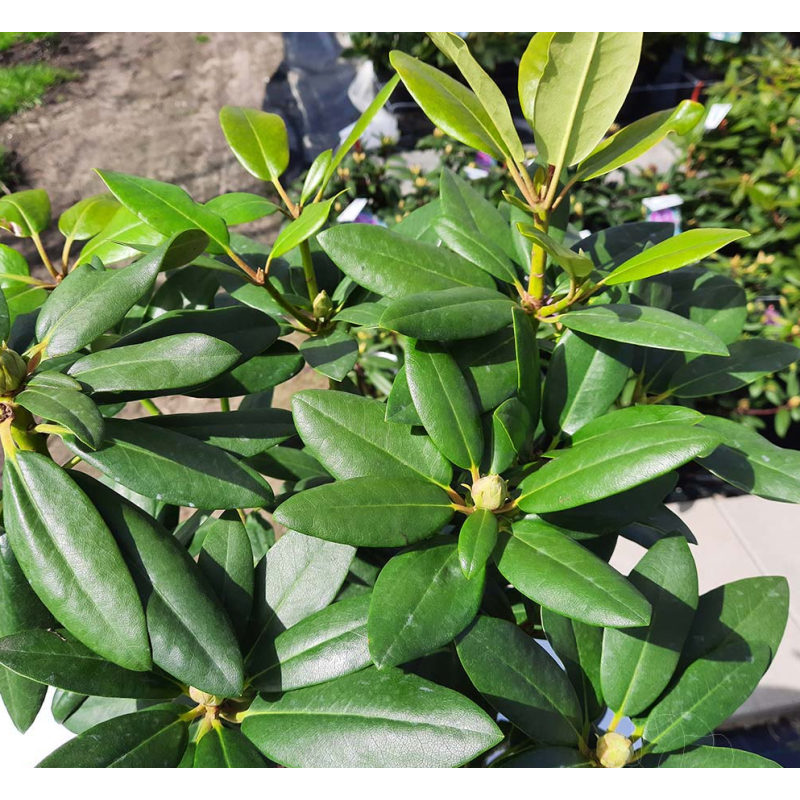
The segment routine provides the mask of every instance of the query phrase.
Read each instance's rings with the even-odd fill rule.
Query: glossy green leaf
[[[267,768],[266,762],[250,741],[236,728],[224,727],[220,721],[216,720],[209,731],[201,738],[196,747],[193,764],[193,768]]]
[[[770,656],[768,647],[760,642],[750,646],[743,642],[734,642],[718,648],[708,655],[693,662],[680,676],[648,714],[643,734],[649,752],[658,753],[682,750],[710,732],[727,719],[753,692],[768,666]]]
[[[88,392],[97,393],[134,391],[141,394],[174,390],[206,383],[237,363],[241,355],[239,351],[227,343],[204,334],[187,333],[168,336],[154,341],[114,348],[92,353],[78,360],[70,367],[68,374],[78,380]]]
[[[111,194],[104,193],[82,199],[62,214],[58,222],[59,231],[70,241],[82,241],[87,240],[98,234],[110,223],[120,206]]]
[[[580,240],[579,246],[592,260],[597,268],[606,271],[613,269],[652,245],[665,241],[674,235],[674,224],[666,222],[639,222],[614,226],[600,231]]]
[[[519,67],[518,90],[520,103],[523,114],[532,127],[534,123],[535,103],[536,97],[549,57],[549,50],[552,39],[555,34],[551,32],[539,32],[534,34],[520,60]]]
[[[514,331],[510,326],[493,334],[472,339],[460,340],[446,346],[447,350],[455,359],[469,386],[480,412],[492,411],[502,403],[517,394],[518,376],[514,336]]]
[[[64,437],[65,444],[88,464],[135,492],[176,505],[204,508],[243,508],[260,507],[272,501],[272,492],[268,484],[254,471],[226,452],[186,435],[134,421],[109,419],[105,422],[106,434],[104,446],[94,451],[88,450],[70,437]]]
[[[534,430],[539,422],[542,390],[542,379],[539,355],[539,348],[535,330],[531,319],[521,308],[513,307],[512,314],[517,372],[517,394],[519,399],[528,411],[531,419],[531,425]]]
[[[492,416],[491,429],[491,459],[489,467],[489,474],[499,474],[505,471],[514,461],[524,446],[527,439],[533,430],[531,417],[525,406],[515,398],[510,398],[495,410]]]
[[[385,419],[394,423],[415,426],[422,426],[421,420],[414,407],[406,375],[405,363],[396,374],[392,387],[387,399],[385,414]]]
[[[459,533],[458,542],[458,549],[459,563],[464,576],[469,580],[480,574],[491,555],[497,541],[498,533],[498,519],[492,512],[484,509],[477,509],[467,517]]]
[[[650,605],[640,592],[615,570],[584,547],[553,526],[537,519],[523,519],[513,525],[513,535],[501,535],[495,555],[498,569],[521,593],[543,606],[569,618],[591,625],[611,627],[633,627],[648,623],[650,616]]]
[[[544,744],[573,745],[579,741],[582,715],[577,697],[564,672],[545,650],[512,622],[481,615],[459,639],[457,646],[458,655],[471,681],[491,705],[531,738]]]
[[[15,458],[6,458],[4,473],[4,515],[9,540],[22,570],[36,593],[54,616],[78,639],[100,655],[121,666],[138,671],[148,670],[151,665],[150,650],[142,607],[129,571],[108,529],[94,506],[66,472],[45,456],[32,452],[18,452]]]
[[[30,237],[43,231],[49,226],[51,215],[51,206],[47,192],[42,189],[33,189],[0,196],[0,230],[6,230],[19,237]]]
[[[275,181],[287,168],[290,156],[286,126],[280,116],[254,109],[230,106],[225,106],[220,110],[219,120],[224,135],[232,151],[241,164],[251,175],[264,181]]]
[[[322,182],[332,162],[333,151],[329,149],[320,153],[314,160],[308,170],[303,185],[300,198],[300,203],[305,204],[312,196]]]
[[[572,434],[592,420],[604,414],[618,397],[624,386],[628,376],[632,349],[626,345],[568,332],[562,336],[551,357],[544,388],[542,411],[542,420],[546,431],[552,435],[561,433]]]
[[[175,706],[169,709],[147,710],[111,719],[94,727],[63,745],[38,764],[39,768],[97,768],[106,767],[129,768],[171,768],[177,766],[186,750],[188,739],[188,723],[180,718],[181,706]]]
[[[39,417],[64,427],[84,443],[93,448],[100,446],[103,439],[104,421],[95,403],[89,397],[74,389],[68,388],[44,387],[40,383],[29,386],[15,398],[17,403]]]
[[[577,695],[583,711],[584,728],[599,716],[604,707],[600,676],[603,635],[603,629],[571,619],[546,608],[541,608],[542,625],[547,638],[564,667],[568,677]]]
[[[231,192],[219,196],[207,202],[204,206],[219,216],[230,226],[234,226],[256,221],[271,215],[279,210],[278,206],[259,195],[243,192]]]
[[[204,538],[198,560],[198,564],[207,581],[214,591],[228,615],[240,639],[244,636],[252,607],[254,586],[254,571],[253,554],[249,537],[240,519],[215,519]]]
[[[380,319],[385,308],[385,306],[379,303],[365,302],[350,307],[344,308],[337,312],[335,317],[337,321],[346,322],[365,327],[376,328],[380,326]]]
[[[589,422],[574,432],[571,438],[573,445],[584,442],[599,436],[624,429],[628,430],[668,423],[695,425],[705,420],[704,416],[695,410],[679,406],[642,405],[630,407],[613,411]]]
[[[559,316],[559,322],[567,328],[606,339],[642,346],[684,352],[727,356],[729,350],[718,336],[701,325],[663,309],[646,306],[623,304],[605,304],[591,306]]]
[[[521,286],[514,264],[498,245],[483,236],[481,232],[460,226],[448,217],[442,217],[434,224],[434,229],[446,246],[451,250],[497,279],[517,286]]]
[[[496,158],[503,158],[503,140],[490,115],[475,94],[462,84],[442,71],[395,49],[389,56],[391,64],[400,76],[406,88],[431,121],[448,135],[476,150],[486,152]]]
[[[463,374],[452,356],[436,343],[419,342],[410,344],[407,350],[406,372],[409,386],[416,410],[433,442],[446,457],[455,464],[466,469],[477,467],[481,461],[483,450],[483,433],[475,402]]]
[[[397,298],[418,293],[469,286],[493,288],[495,284],[490,275],[456,254],[430,243],[414,240],[380,226],[354,223],[331,228],[320,235],[318,241],[323,250],[344,273],[361,286],[382,296]]]
[[[543,160],[560,168],[578,163],[593,150],[614,121],[625,99],[637,69],[641,50],[642,33],[555,33],[550,42],[548,60],[536,92],[533,120],[536,145]]]
[[[526,511],[540,513],[558,511],[609,497],[663,475],[695,458],[709,455],[723,441],[718,434],[698,427],[665,423],[639,428],[634,437],[624,430],[609,433],[562,451],[556,458],[528,477],[520,485],[519,507]]]
[[[373,590],[368,626],[369,649],[372,660],[378,668],[394,667],[430,653],[452,640],[471,622],[478,610],[483,595],[484,573],[480,566],[474,580],[468,580],[462,572],[457,545],[442,536],[393,557],[381,572]]]
[[[193,230],[203,231],[212,243],[223,250],[229,246],[229,234],[224,219],[204,206],[194,201],[185,190],[172,184],[108,170],[95,170],[115,197],[125,206],[151,227],[161,233],[169,236]]]
[[[296,432],[289,410],[271,409],[238,410],[231,412],[208,412],[161,415],[141,420],[148,424],[185,435],[243,457],[249,457],[262,453],[294,436]]]
[[[307,364],[320,373],[336,381],[342,381],[354,367],[358,359],[359,351],[358,341],[350,334],[341,328],[336,328],[326,333],[305,339],[300,346],[300,351]]]
[[[318,232],[326,223],[336,197],[332,197],[328,200],[312,204],[305,208],[301,216],[289,223],[286,227],[282,229],[275,241],[269,255],[267,265],[274,259],[284,255]]]
[[[87,700],[86,696],[58,689],[56,689],[53,694],[51,706],[51,710],[54,720],[60,724],[64,724],[83,704]]]
[[[298,432],[308,448],[330,474],[340,480],[365,476],[425,479],[444,487],[449,486],[452,476],[452,468],[428,437],[415,435],[406,427],[384,421],[384,405],[377,401],[341,392],[307,390],[294,395],[292,399],[293,415]]]
[[[578,750],[565,747],[544,747],[524,751],[513,755],[499,762],[497,766],[503,768],[541,769],[556,768],[596,768],[596,763]]]
[[[708,457],[699,459],[699,463],[711,472],[731,484],[751,494],[769,499],[800,504],[800,454],[796,450],[778,447],[747,426],[720,417],[706,416],[701,423],[703,427],[717,432],[723,437],[723,443]]]
[[[155,663],[183,683],[213,694],[230,697],[240,695],[242,683],[242,663],[235,636],[225,612],[194,561],[176,539],[154,519],[131,502],[89,477],[82,475],[78,479],[109,527],[131,571],[140,595],[145,603],[147,625]]]
[[[746,231],[735,229],[707,228],[698,228],[680,234],[653,246],[634,256],[616,268],[605,280],[606,285],[613,285],[635,281],[654,276],[697,262],[733,242],[749,235]]]
[[[619,715],[632,717],[639,714],[655,701],[669,682],[675,669],[698,602],[697,571],[687,541],[680,536],[661,540],[652,546],[630,574],[629,579],[648,601],[652,608],[651,622],[647,627],[621,630],[607,629],[604,634],[601,676],[603,696],[608,705]]]
[[[778,763],[751,752],[734,749],[723,744],[719,746],[710,746],[704,745],[688,748],[685,751],[645,757],[642,762],[644,767],[667,768],[714,768],[718,769],[737,768],[781,768]]]
[[[671,132],[682,136],[690,132],[700,121],[705,113],[702,104],[689,100],[683,100],[675,108],[659,111],[637,120],[613,134],[597,146],[578,167],[575,180],[584,181],[599,177],[621,167],[642,155],[666,138]]]
[[[565,246],[541,231],[528,224],[518,223],[517,228],[524,237],[533,241],[547,253],[554,262],[573,278],[585,278],[594,270],[594,263],[590,258]]]
[[[263,662],[251,664],[251,683],[258,690],[269,692],[282,692],[319,684],[360,670],[371,664],[367,635],[367,625],[371,596],[367,593],[335,603],[313,614],[277,636],[274,641],[274,648]]]
[[[243,733],[270,759],[291,767],[453,767],[468,762],[500,741],[502,734],[490,717],[471,701],[456,692],[396,669],[382,670],[369,669],[317,686],[304,688],[278,696],[261,696],[254,703],[242,726]]]
[[[800,360],[800,349],[785,342],[760,339],[743,339],[730,345],[728,357],[704,356],[694,359],[677,370],[669,380],[669,391],[680,398],[702,397],[733,391],[763,376],[780,370]]]
[[[180,694],[179,686],[151,672],[139,672],[125,669],[106,660],[75,640],[65,631],[39,630],[28,630],[0,639],[0,664],[31,680],[81,694],[90,695],[152,699],[172,698]]]
[[[115,264],[135,256],[141,251],[137,248],[147,245],[156,246],[164,242],[165,236],[143,221],[132,211],[122,205],[116,212],[109,222],[100,232],[84,245],[75,263],[79,265],[91,262],[92,258],[97,257],[106,265]]]
[[[402,547],[429,537],[442,528],[453,516],[452,502],[443,489],[425,480],[404,478],[361,477],[319,486],[295,495],[282,503],[275,512],[275,520],[293,530],[328,541],[357,546],[380,547]]]

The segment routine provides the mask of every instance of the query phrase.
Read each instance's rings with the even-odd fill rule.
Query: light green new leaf
[[[49,197],[46,191],[42,189],[33,189],[0,196],[0,230],[6,230],[16,236],[26,238],[43,231],[49,226],[51,215],[51,207]]]
[[[308,172],[304,181],[300,198],[300,204],[304,205],[321,184],[328,170],[332,161],[332,150],[328,149],[319,154],[309,168]]]
[[[569,275],[574,278],[583,278],[589,275],[594,269],[594,264],[591,258],[565,246],[543,232],[530,225],[523,223],[518,223],[517,228],[524,237],[533,241],[544,250],[552,259],[559,266]]]
[[[460,567],[465,577],[471,579],[482,572],[494,549],[498,535],[498,519],[492,512],[484,509],[477,509],[467,517],[459,533],[458,542],[458,551]]]
[[[473,619],[479,608],[483,595],[485,573],[481,564],[474,579],[469,581],[462,572],[457,545],[445,537],[439,537],[393,557],[381,571],[375,584],[369,612],[368,633],[370,657],[379,669],[397,666],[430,653],[454,639]]]
[[[585,181],[599,177],[621,167],[642,155],[663,140],[672,132],[682,136],[693,129],[705,114],[702,104],[689,100],[683,100],[676,108],[659,111],[637,120],[618,131],[599,144],[578,167],[574,180]]]
[[[59,231],[70,241],[81,241],[89,239],[100,233],[111,221],[121,206],[112,195],[104,193],[85,198],[74,205],[62,214],[58,222]]]
[[[93,448],[99,447],[103,441],[104,427],[103,417],[94,402],[78,390],[72,388],[44,387],[40,382],[29,386],[14,399],[17,403],[35,415],[64,427],[84,443]]]
[[[319,231],[326,223],[332,207],[338,195],[330,199],[309,205],[303,211],[300,217],[295,219],[282,229],[275,241],[269,255],[267,262],[268,268],[273,259],[283,256]]]
[[[595,148],[616,118],[632,83],[640,57],[642,33],[555,33],[550,42],[548,60],[536,92],[533,119],[536,145],[543,160],[559,169],[579,162]]]
[[[255,221],[271,215],[280,209],[277,205],[258,195],[242,192],[234,192],[221,195],[207,202],[204,206],[219,216],[230,226],[240,225]]]
[[[278,696],[261,696],[256,699],[242,725],[242,731],[268,758],[288,767],[455,767],[468,762],[502,740],[502,733],[487,714],[461,694],[397,669],[369,669],[319,685],[301,689]]]
[[[543,606],[565,616],[590,625],[612,627],[633,627],[648,623],[650,616],[650,604],[635,587],[613,568],[557,528],[538,519],[523,519],[513,525],[513,535],[502,534],[494,556],[499,570],[521,593]]]
[[[241,164],[251,175],[264,181],[276,181],[288,166],[290,157],[286,125],[280,116],[255,109],[230,106],[225,106],[220,111],[219,120],[224,135],[232,151]]]
[[[555,33],[551,32],[538,32],[534,34],[520,60],[519,66],[518,91],[521,107],[523,114],[531,126],[534,127],[535,100],[549,57],[550,44]]]
[[[618,266],[605,280],[606,285],[615,285],[640,280],[674,270],[702,260],[732,242],[750,235],[747,231],[735,229],[707,228],[698,228],[680,234],[646,249]]]
[[[499,280],[509,283],[521,288],[521,284],[517,274],[515,265],[499,246],[478,231],[465,228],[447,217],[441,217],[435,223],[433,227],[435,231],[448,248]]]
[[[106,265],[113,265],[137,255],[143,245],[156,246],[164,242],[165,236],[140,219],[136,214],[122,205],[117,211],[105,227],[84,245],[75,263],[77,265],[88,263],[96,256]]]

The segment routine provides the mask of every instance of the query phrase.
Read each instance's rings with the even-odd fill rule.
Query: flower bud
[[[0,350],[0,393],[4,394],[15,391],[22,383],[27,373],[27,367],[26,363],[19,354],[8,348],[3,344]]]
[[[476,507],[482,509],[493,511],[501,507],[505,501],[507,494],[507,483],[498,475],[494,474],[481,478],[472,485],[471,490],[472,497]]]
[[[199,705],[210,707],[215,707],[220,705],[224,702],[225,698],[221,697],[198,690],[194,687],[190,687],[189,692],[189,696]]]
[[[315,319],[325,319],[329,318],[333,310],[333,305],[326,291],[323,290],[318,293],[313,302],[313,312]]]
[[[620,768],[625,766],[629,761],[632,751],[632,744],[629,739],[615,732],[607,732],[599,739],[596,750],[597,759],[602,767],[607,768]]]

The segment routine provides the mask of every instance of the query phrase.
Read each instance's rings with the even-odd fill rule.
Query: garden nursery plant
[[[0,693],[17,728],[28,729],[53,685],[52,715],[77,735],[42,761],[41,767],[777,767],[756,754],[717,745],[713,732],[749,697],[776,654],[788,616],[788,587],[783,577],[750,577],[699,596],[693,533],[663,503],[681,466],[693,460],[745,492],[800,503],[800,457],[734,422],[698,413],[695,400],[744,385],[797,361],[800,351],[788,343],[742,337],[746,297],[734,280],[696,265],[748,232],[707,228],[672,236],[670,225],[643,223],[610,227],[570,248],[564,244],[571,188],[625,164],[668,135],[694,126],[703,110],[693,102],[644,118],[604,139],[625,98],[640,56],[641,33],[536,33],[520,63],[519,90],[539,155],[528,160],[502,95],[457,35],[431,34],[432,41],[461,71],[465,84],[401,52],[392,53],[393,77],[338,150],[321,154],[294,198],[280,184],[288,159],[286,128],[274,114],[227,106],[220,114],[222,133],[243,167],[278,191],[281,207],[256,194],[230,193],[200,205],[177,186],[100,169],[109,193],[86,198],[59,217],[63,253],[51,258],[40,236],[51,220],[47,194],[37,189],[0,197],[0,227],[37,248],[50,278],[33,277],[22,254],[4,244],[0,250],[2,362],[3,527],[0,543]],[[358,223],[325,227],[333,202],[327,183],[399,80],[441,131],[505,164],[517,187],[495,206],[450,172],[442,171],[440,196],[392,228]],[[291,412],[272,407],[272,390],[307,365],[328,378],[329,388],[295,393]],[[287,222],[270,249],[230,229],[274,212]],[[608,564],[619,535],[643,545],[643,557],[627,578]],[[220,411],[161,414],[159,396],[218,398]]]

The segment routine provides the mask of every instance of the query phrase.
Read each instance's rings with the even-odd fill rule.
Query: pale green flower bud
[[[333,309],[333,305],[326,291],[324,289],[318,293],[313,302],[313,312],[315,319],[329,319]]]
[[[632,753],[632,744],[629,739],[615,732],[607,732],[599,739],[596,750],[596,756],[601,766],[607,768],[620,768],[625,766],[628,762]]]
[[[199,705],[210,707],[220,706],[224,702],[225,698],[200,691],[194,687],[190,687],[189,692],[189,696]]]
[[[501,507],[504,503],[507,496],[507,483],[498,475],[489,475],[479,479],[473,484],[471,490],[472,497],[476,507],[482,509],[493,511]]]
[[[14,351],[7,348],[4,343],[0,352],[0,393],[4,394],[12,392],[19,388],[23,381],[27,373],[27,366],[25,361]]]

